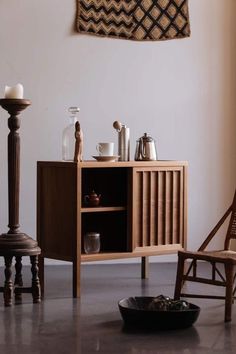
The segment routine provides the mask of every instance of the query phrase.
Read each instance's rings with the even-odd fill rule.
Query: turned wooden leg
[[[15,268],[16,273],[15,274],[15,279],[14,283],[15,287],[15,301],[17,302],[21,302],[22,300],[22,293],[19,291],[17,291],[18,288],[23,286],[22,273],[22,257],[18,256],[16,256],[15,259],[16,259]]]
[[[149,277],[149,257],[145,256],[146,257],[141,257],[141,278],[144,279],[148,279]]]
[[[231,321],[231,317],[233,298],[233,291],[234,273],[233,275],[234,269],[234,265],[229,263],[230,264],[225,264],[226,282],[226,286],[225,305],[225,322],[227,322]]]
[[[4,302],[5,306],[11,306],[12,304],[13,287],[13,283],[11,278],[12,274],[11,265],[12,267],[12,256],[6,256],[4,257],[5,263],[5,280],[3,293],[4,297]]]
[[[176,300],[180,299],[182,286],[183,284],[183,278],[185,263],[185,259],[180,255],[178,255],[178,261],[177,270],[176,279],[175,288],[174,299]]]
[[[41,300],[41,291],[39,278],[38,273],[39,275],[38,261],[38,257],[37,255],[35,256],[30,256],[31,265],[32,279],[32,290],[33,302],[35,303],[39,303]]]

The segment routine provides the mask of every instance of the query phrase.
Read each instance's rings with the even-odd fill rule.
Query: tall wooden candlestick
[[[11,272],[12,258],[16,257],[16,271],[14,287],[16,299],[20,299],[20,294],[23,292],[32,292],[34,302],[40,302],[40,289],[38,273],[38,256],[41,251],[36,241],[31,238],[31,237],[20,231],[19,216],[20,172],[20,137],[18,131],[20,127],[20,121],[19,114],[31,104],[29,100],[23,99],[0,99],[0,105],[11,115],[8,119],[8,126],[10,131],[8,137],[8,189],[9,231],[0,235],[0,256],[3,256],[5,260],[5,282],[4,287],[0,287],[0,291],[3,291],[4,295],[5,305],[7,306],[11,305],[12,301],[13,284],[11,278]],[[30,256],[32,268],[32,287],[29,288],[23,287],[21,271],[22,266],[21,261],[22,256]]]

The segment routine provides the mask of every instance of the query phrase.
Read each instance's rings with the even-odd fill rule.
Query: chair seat
[[[225,263],[225,260],[227,260],[231,263],[236,264],[236,252],[231,250],[215,250],[213,251],[198,251],[194,252],[186,251],[179,251],[179,255],[180,254],[185,257],[183,258],[199,259],[208,261],[212,259],[213,260],[223,263]]]

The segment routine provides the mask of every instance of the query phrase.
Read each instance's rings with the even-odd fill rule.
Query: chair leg
[[[15,300],[18,304],[19,303],[22,301],[22,293],[17,291],[18,286],[19,287],[23,287],[22,272],[22,257],[17,256],[16,258],[15,256],[16,261],[15,266],[15,272],[16,270],[15,277],[14,285],[15,287]]]
[[[175,288],[174,299],[176,300],[180,299],[182,286],[183,286],[183,276],[184,272],[185,258],[181,256],[183,255],[178,255],[178,261],[177,270],[176,279]]]
[[[233,300],[233,290],[234,276],[233,271],[234,273],[234,265],[229,263],[228,263],[226,264],[225,265],[226,283],[225,308],[225,322],[227,322],[231,321],[232,306]]]
[[[4,302],[5,306],[11,306],[12,304],[13,287],[12,276],[12,272],[11,268],[12,264],[12,256],[6,256],[4,257],[5,263],[5,281],[3,293],[4,297]]]

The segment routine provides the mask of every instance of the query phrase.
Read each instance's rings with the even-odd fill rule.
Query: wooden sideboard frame
[[[86,161],[77,163],[71,162],[38,161],[37,166],[37,240],[42,251],[39,262],[39,268],[42,293],[44,289],[44,258],[59,260],[73,262],[73,297],[80,297],[80,268],[81,262],[99,261],[129,258],[141,257],[141,278],[148,278],[148,257],[152,256],[175,253],[179,250],[186,249],[187,221],[187,177],[188,163],[184,161],[159,161],[104,162]],[[83,234],[92,227],[101,232],[101,252],[96,254],[84,254],[83,249]],[[90,189],[95,189],[102,195],[101,206],[93,208],[84,205],[84,196]]]

